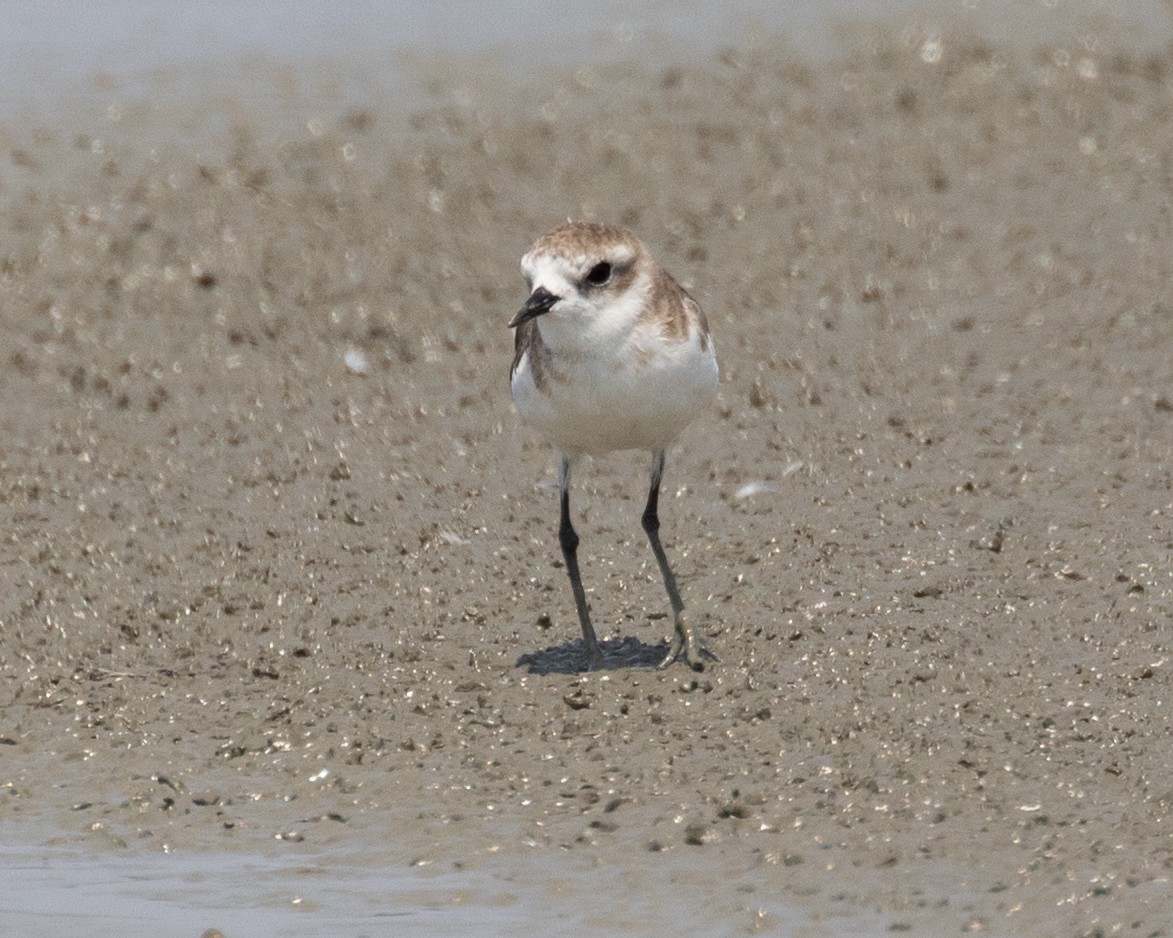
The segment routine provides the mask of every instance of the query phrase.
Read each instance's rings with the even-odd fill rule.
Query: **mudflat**
[[[370,865],[476,868],[544,855],[553,869],[608,867],[615,892],[593,926],[623,928],[622,900],[661,869],[678,886],[638,902],[680,906],[708,933],[770,930],[763,897],[780,897],[820,919],[867,913],[892,929],[927,934],[1173,934],[1173,735],[1170,722],[1173,586],[1173,50],[1141,51],[1125,40],[1031,46],[895,28],[818,63],[769,38],[682,65],[577,67],[541,89],[462,60],[432,67],[430,104],[289,96],[294,123],[274,121],[264,102],[218,98],[175,109],[136,98],[66,121],[5,126],[0,195],[0,832],[112,852],[339,851]],[[649,456],[621,453],[583,465],[574,478],[581,561],[597,628],[614,666],[581,674],[578,626],[557,543],[556,453],[519,422],[509,400],[510,320],[526,296],[517,261],[534,236],[569,217],[630,225],[705,307],[722,365],[720,402],[671,452],[660,519],[690,614],[718,659],[698,675],[682,664],[656,671],[672,621],[639,521]]]

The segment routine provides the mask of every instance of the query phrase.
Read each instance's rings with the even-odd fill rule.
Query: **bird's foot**
[[[716,656],[707,650],[691,624],[686,621],[684,613],[680,612],[676,616],[674,632],[667,654],[657,667],[662,670],[673,664],[683,651],[686,660],[692,670],[698,672],[704,671],[705,659],[716,660]]]
[[[585,671],[594,671],[603,669],[605,666],[605,658],[601,648],[597,641],[584,641],[583,645],[584,649],[584,656],[586,660]]]

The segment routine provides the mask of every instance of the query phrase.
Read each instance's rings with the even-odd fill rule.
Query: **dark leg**
[[[603,656],[590,620],[589,611],[580,575],[577,559],[578,536],[572,525],[569,504],[569,491],[571,468],[569,458],[562,456],[559,476],[561,511],[559,537],[583,635],[584,650],[590,670],[603,665]]]
[[[648,500],[642,518],[642,523],[659,566],[674,616],[674,633],[668,653],[658,667],[662,669],[674,662],[683,650],[691,669],[698,671],[703,670],[706,651],[691,625],[685,620],[684,609],[674,576],[659,538],[658,497],[665,461],[664,450],[654,454]]]

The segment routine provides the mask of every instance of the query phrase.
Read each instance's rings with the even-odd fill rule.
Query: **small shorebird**
[[[658,501],[666,450],[685,426],[714,400],[718,384],[718,366],[706,319],[699,305],[653,258],[641,240],[624,228],[575,221],[549,231],[532,244],[520,263],[532,293],[508,325],[516,330],[510,388],[520,414],[556,446],[561,454],[559,478],[561,511],[559,537],[583,635],[588,667],[597,668],[605,661],[591,622],[577,560],[578,536],[571,522],[569,492],[572,466],[580,455],[641,448],[652,453],[650,489],[641,521],[661,572],[674,616],[674,634],[661,668],[668,666],[683,652],[693,670],[703,670],[706,651],[685,615],[675,578],[659,538]]]

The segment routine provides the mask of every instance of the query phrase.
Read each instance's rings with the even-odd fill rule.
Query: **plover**
[[[674,575],[659,538],[658,500],[667,449],[685,427],[714,400],[719,380],[717,360],[704,313],[694,299],[655,261],[646,247],[629,229],[574,221],[543,234],[525,253],[520,266],[532,293],[508,325],[516,330],[510,385],[519,413],[560,450],[560,543],[579,618],[588,668],[599,668],[605,661],[593,628],[577,561],[579,538],[571,522],[569,493],[572,468],[579,456],[639,448],[652,453],[650,486],[642,523],[662,576],[674,616],[674,634],[660,668],[668,666],[683,652],[693,670],[703,670],[706,651],[686,616]]]

